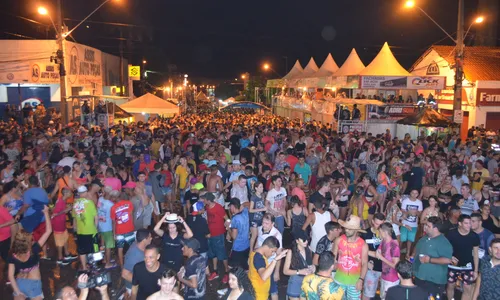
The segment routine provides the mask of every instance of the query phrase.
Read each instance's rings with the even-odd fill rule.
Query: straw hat
[[[339,220],[338,222],[340,225],[346,229],[355,230],[364,233],[366,233],[366,231],[362,229],[361,230],[360,223],[361,225],[361,220],[358,216],[352,215],[348,217],[347,221]]]

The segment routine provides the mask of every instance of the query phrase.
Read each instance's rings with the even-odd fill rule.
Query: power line
[[[5,34],[13,36],[22,38],[27,39],[32,39],[34,40],[35,38],[27,36],[20,34],[8,32],[2,32]]]

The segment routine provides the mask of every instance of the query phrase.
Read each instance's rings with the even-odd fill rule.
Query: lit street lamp
[[[453,116],[454,122],[458,111],[462,111],[462,95],[463,71],[464,45],[464,40],[473,24],[478,24],[484,22],[484,17],[480,16],[475,19],[464,34],[464,0],[459,0],[457,30],[457,35],[456,39],[454,38],[442,27],[428,14],[412,0],[406,1],[404,6],[409,9],[413,8],[417,8],[425,15],[449,37],[456,44],[455,51],[455,78],[453,108]]]
[[[271,64],[266,63],[264,64],[263,65],[264,72],[265,71],[271,70],[272,71],[281,78],[282,76],[273,69],[270,65]]]

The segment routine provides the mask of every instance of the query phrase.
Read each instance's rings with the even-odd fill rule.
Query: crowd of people
[[[376,136],[368,132],[339,133],[321,122],[303,122],[270,115],[241,114],[234,111],[183,115],[168,119],[157,118],[145,123],[118,124],[106,130],[75,122],[63,127],[59,122],[18,124],[13,120],[0,123],[0,253],[4,263],[5,281],[11,286],[14,299],[44,299],[40,260],[53,259],[60,268],[78,264],[77,286],[65,286],[54,294],[55,299],[85,299],[94,286],[104,300],[110,298],[107,283],[94,284],[96,254],[102,254],[101,270],[119,269],[126,288],[121,298],[130,299],[208,299],[207,285],[217,283],[219,296],[224,299],[373,299],[457,299],[500,299],[500,196],[499,153],[492,148],[500,135],[486,135],[484,128],[472,128],[464,141],[455,133],[438,133],[413,139],[408,134],[402,140],[392,136],[390,130]],[[47,243],[56,245],[57,254],[47,250]],[[279,289],[279,282],[287,280],[286,291]],[[71,253],[69,244],[74,242],[78,253]]]

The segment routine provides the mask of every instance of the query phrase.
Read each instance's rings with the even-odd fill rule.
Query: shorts
[[[119,248],[124,248],[127,243],[129,246],[135,241],[135,237],[136,233],[134,230],[133,232],[131,232],[119,235],[116,236],[116,247]]]
[[[346,285],[336,282],[344,291],[344,295],[342,299],[343,300],[361,300],[361,291],[359,291],[357,290],[355,285]]]
[[[16,281],[20,291],[27,297],[31,299],[38,297],[44,298],[42,287],[42,282],[41,280],[37,280],[21,278],[17,278]]]
[[[348,200],[346,201],[338,201],[337,204],[339,208],[349,207],[348,206],[349,202]]]
[[[264,219],[255,220],[255,218],[252,222],[251,220],[251,227],[255,227],[256,228],[262,226],[262,220]]]
[[[455,283],[460,277],[465,286],[466,285],[470,285],[474,284],[475,280],[473,280],[473,275],[474,271],[472,270],[466,270],[450,268],[449,266],[448,271],[448,283]]]
[[[211,259],[216,257],[219,260],[223,260],[221,261],[227,260],[227,256],[225,248],[224,235],[224,234],[219,235],[214,237],[210,237],[208,240],[208,258]]]
[[[400,229],[401,232],[400,239],[401,242],[407,242],[405,241],[415,242],[416,235],[418,230],[418,227],[410,227],[412,228],[411,231],[406,228],[405,226],[401,226]]]
[[[232,267],[240,267],[245,270],[249,269],[248,263],[249,255],[249,248],[247,249],[242,251],[238,251],[232,250],[230,254],[229,261],[229,265]]]
[[[100,235],[103,241],[104,241],[104,245],[106,249],[111,249],[115,248],[115,242],[112,230],[107,232],[100,232]]]
[[[270,279],[271,279],[270,289],[269,291],[270,295],[278,295],[278,288],[277,283],[274,279],[274,272],[273,270],[273,274],[272,274]]]
[[[67,230],[63,231],[65,232],[54,232],[54,238],[56,247],[64,247],[66,244],[69,238]]]
[[[45,232],[46,230],[46,224],[47,223],[43,222],[36,227],[32,233],[33,235],[33,239],[34,241],[38,241]]]
[[[289,277],[287,288],[287,296],[289,297],[300,298],[302,282],[303,282],[304,276],[298,275],[293,275]]]
[[[392,223],[392,227],[395,235],[398,236],[400,236],[401,233],[400,232],[399,226],[396,224]]]
[[[385,185],[381,184],[379,185],[378,185],[376,189],[377,193],[381,194],[386,192],[387,191],[387,187]]]
[[[170,187],[161,187],[162,192],[164,196],[170,194],[171,194],[172,190],[172,188]],[[161,202],[163,201],[158,201]]]
[[[395,286],[399,285],[400,281],[398,280],[394,281],[396,282],[387,281],[382,279],[381,281],[380,294],[381,299],[384,300],[388,289],[394,286]]]
[[[78,254],[83,255],[89,254],[91,253],[95,253],[100,250],[99,249],[97,234],[91,234],[87,235],[77,234],[77,248]]]
[[[368,268],[365,278],[363,286],[363,295],[370,298],[374,298],[376,294],[378,285],[378,283],[382,274],[381,272],[370,270]]]

